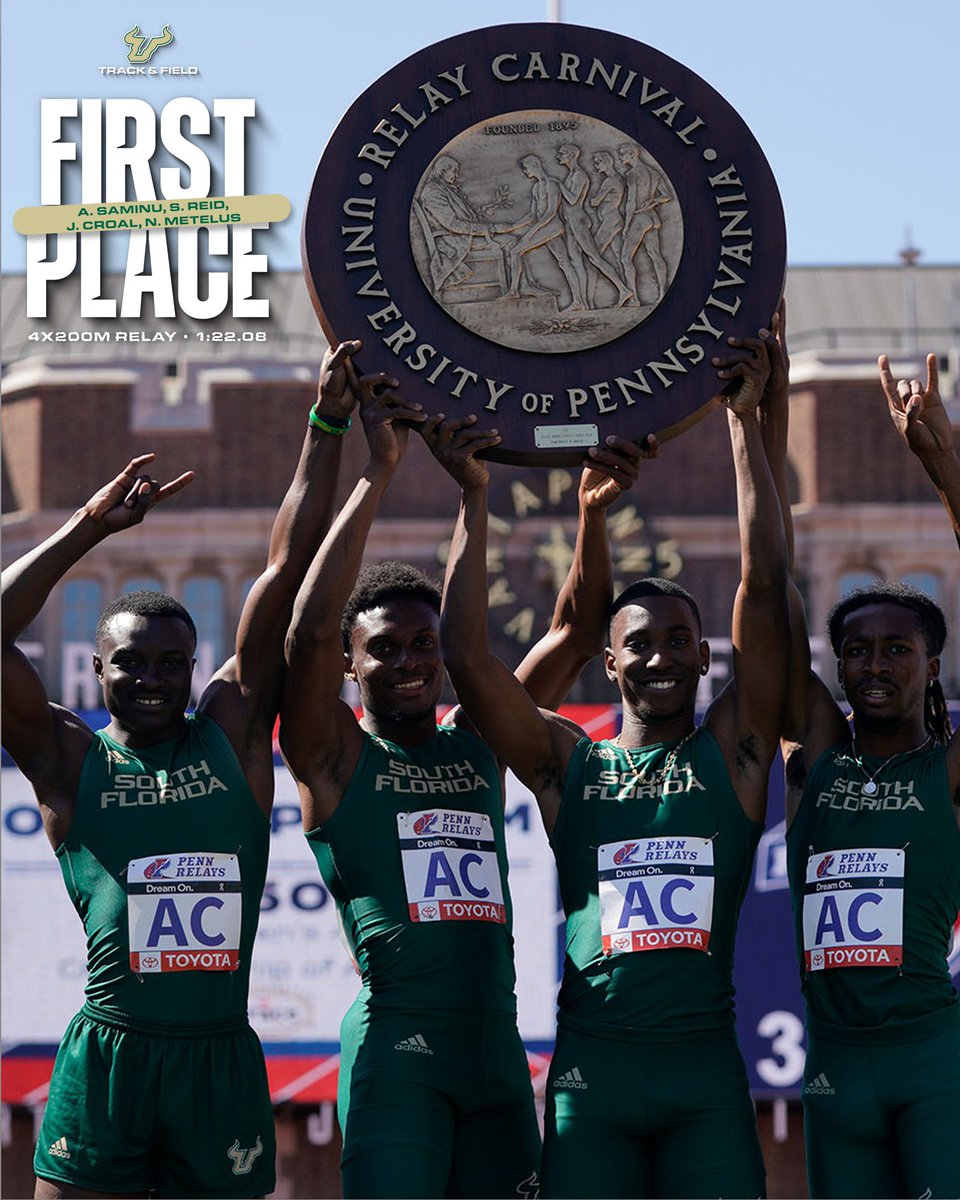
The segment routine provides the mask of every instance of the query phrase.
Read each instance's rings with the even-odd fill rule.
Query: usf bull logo
[[[124,43],[130,47],[127,57],[128,63],[143,64],[149,61],[158,49],[171,43],[174,38],[169,26],[165,26],[160,35],[147,39],[140,34],[139,26],[136,25],[124,35]]]
[[[232,1171],[235,1175],[244,1175],[250,1172],[255,1161],[263,1150],[263,1143],[258,1135],[255,1145],[250,1148],[240,1148],[239,1139],[235,1139],[233,1145],[228,1149],[227,1153],[234,1163]]]

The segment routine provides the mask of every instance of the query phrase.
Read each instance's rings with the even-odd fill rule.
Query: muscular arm
[[[763,446],[757,410],[769,373],[768,349],[760,338],[734,342],[746,352],[735,368],[720,371],[721,378],[741,376],[741,385],[729,402],[727,415],[736,474],[738,519],[741,553],[741,579],[734,605],[732,634],[733,650],[733,681],[709,710],[706,721],[721,745],[742,807],[750,818],[761,822],[765,816],[768,772],[778,741],[789,663],[789,621],[786,588],[786,549],[778,498]]]
[[[209,714],[219,723],[232,741],[260,807],[269,813],[273,796],[273,766],[270,748],[273,726],[279,709],[284,665],[283,638],[290,620],[294,597],[331,520],[344,436],[329,432],[349,417],[354,401],[347,382],[345,361],[361,347],[356,340],[328,350],[321,367],[317,402],[313,411],[322,421],[330,417],[329,428],[308,424],[297,467],[274,521],[265,568],[248,594],[238,624],[235,653],[214,676],[200,700],[198,710]]]
[[[515,673],[539,707],[554,710],[560,707],[585,665],[603,650],[613,587],[612,569],[606,525],[606,511],[636,480],[640,459],[656,457],[659,447],[652,435],[638,443],[611,436],[604,446],[590,450],[590,465],[584,467],[578,492],[578,526],[573,560],[555,605],[550,628],[524,658]]]
[[[960,547],[960,461],[955,450],[952,424],[940,397],[937,359],[934,354],[927,354],[927,379],[925,387],[919,380],[901,380],[894,382],[887,356],[883,354],[878,360],[881,380],[892,422],[907,445],[920,461],[932,483],[951,522],[956,540]],[[947,764],[952,795],[957,796],[960,785],[960,731],[954,733],[948,749]],[[960,822],[960,806],[956,815]]]
[[[328,820],[338,805],[358,761],[362,738],[352,710],[339,699],[345,664],[341,632],[341,614],[357,579],[369,533],[381,499],[406,446],[406,429],[392,422],[415,414],[394,392],[375,397],[372,390],[383,378],[378,376],[360,380],[361,410],[371,453],[367,467],[317,552],[296,597],[285,646],[287,668],[281,714],[281,743],[285,759],[298,783],[305,830],[314,829]]]
[[[786,336],[786,303],[782,301],[769,329],[760,332],[767,346],[772,370],[759,409],[764,448],[779,499],[785,534],[791,654],[781,734],[781,750],[785,765],[787,822],[792,822],[801,798],[808,768],[825,748],[846,737],[846,723],[828,688],[812,670],[808,629],[803,601],[794,578],[795,539],[787,478],[787,456],[789,409],[789,359]]]
[[[49,838],[56,848],[68,832],[79,769],[92,735],[86,724],[68,710],[50,703],[41,679],[14,641],[41,611],[53,588],[71,568],[108,535],[138,524],[155,504],[177,493],[194,477],[189,471],[162,487],[143,472],[156,456],[147,453],[132,460],[123,471],[99,491],[46,541],[3,571],[0,610],[2,621],[2,721],[4,745],[35,789]]]
[[[487,630],[487,587],[486,566],[488,477],[486,467],[468,452],[466,469],[450,469],[464,490],[447,564],[441,619],[441,630],[445,662],[460,701],[469,719],[497,756],[531,789],[537,798],[548,834],[552,830],[562,793],[563,775],[577,736],[567,724],[541,711],[520,681],[489,650]],[[435,453],[446,466],[463,449],[480,449],[489,444],[483,431],[461,430]]]

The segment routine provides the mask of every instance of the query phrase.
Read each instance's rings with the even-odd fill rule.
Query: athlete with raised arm
[[[950,977],[946,956],[960,903],[960,740],[951,730],[939,677],[946,627],[942,612],[930,598],[901,584],[881,581],[842,600],[829,616],[829,636],[852,721],[847,720],[824,683],[811,670],[803,605],[793,588],[793,680],[783,745],[787,782],[788,862],[807,1015],[808,1044],[803,1093],[809,1194],[814,1197],[960,1196],[960,1160],[954,1143],[960,1116],[960,999]],[[956,530],[960,527],[960,465],[953,447],[953,431],[939,395],[936,357],[928,356],[926,386],[918,380],[894,380],[886,355],[879,358],[881,381],[894,425],[928,473]],[[770,344],[775,370],[765,407],[767,450],[789,521],[785,481],[788,360],[781,314],[780,336]]]
[[[686,591],[666,580],[643,580],[627,588],[613,605],[605,667],[621,693],[624,713],[620,737],[596,744],[556,713],[542,711],[487,647],[485,570],[488,474],[481,461],[455,471],[462,488],[461,510],[448,561],[443,624],[446,663],[464,708],[485,740],[534,792],[555,854],[567,924],[567,956],[560,996],[557,1044],[549,1077],[543,1165],[543,1194],[550,1197],[757,1196],[764,1189],[764,1172],[746,1073],[733,1028],[732,958],[736,923],[765,814],[768,770],[776,748],[788,655],[784,542],[777,498],[762,447],[757,410],[769,367],[762,340],[735,342],[720,377],[739,386],[727,407],[737,478],[742,570],[733,616],[734,678],[695,726],[696,686],[710,664],[696,604]],[[449,463],[465,450],[455,437],[440,460]]]
[[[404,563],[385,563],[360,571],[365,545],[382,496],[405,451],[409,421],[424,423],[431,444],[458,432],[478,450],[498,442],[496,435],[474,434],[472,417],[445,425],[439,416],[428,421],[396,395],[377,412],[365,393],[360,400],[371,461],[320,550],[298,597],[288,639],[288,683],[280,729],[284,754],[298,782],[306,835],[340,914],[345,937],[362,979],[359,996],[343,1020],[338,1108],[343,1135],[342,1185],[346,1197],[533,1196],[537,1193],[540,1143],[527,1060],[517,1029],[501,768],[459,712],[451,725],[437,725],[436,710],[445,681],[439,638],[440,590],[420,572]],[[600,648],[587,615],[604,609],[610,573],[601,510],[635,476],[639,450],[601,451],[582,497],[581,540],[551,631],[527,661],[526,682],[535,693],[558,704],[583,665]],[[344,674],[359,685],[362,720],[338,698]]]
[[[96,733],[80,717],[48,699],[41,679],[14,641],[41,610],[56,583],[97,544],[138,524],[157,503],[166,502],[190,482],[191,471],[161,487],[147,474],[154,455],[137,456],[46,541],[2,572],[2,699],[4,744],[34,788],[48,838],[59,859],[67,890],[85,925],[88,948],[86,999],[60,1045],[35,1155],[36,1197],[132,1196],[261,1197],[274,1188],[274,1126],[262,1050],[246,1016],[250,963],[266,869],[274,776],[272,738],[283,677],[283,636],[298,586],[331,517],[343,434],[353,405],[343,364],[359,342],[328,351],[297,470],[274,523],[266,568],[252,588],[241,614],[234,655],[213,675],[193,714],[188,714],[196,630],[187,610],[171,597],[145,591],[120,596],[100,616],[93,663],[111,720]]]

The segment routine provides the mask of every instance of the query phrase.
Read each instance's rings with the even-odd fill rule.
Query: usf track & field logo
[[[129,48],[127,56],[127,61],[134,64],[143,64],[148,63],[158,49],[173,42],[174,38],[169,26],[165,25],[161,34],[148,39],[141,34],[139,26],[136,25],[124,35],[123,41]]]

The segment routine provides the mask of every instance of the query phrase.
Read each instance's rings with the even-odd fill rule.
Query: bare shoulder
[[[280,744],[284,759],[298,784],[312,792],[324,812],[332,812],[349,783],[360,759],[364,738],[364,733],[351,707],[338,699],[335,703],[332,719],[315,738],[306,738],[298,727],[295,737],[290,734],[291,723],[282,715],[279,736]]]
[[[44,826],[49,840],[55,849],[65,840],[70,830],[78,793],[84,760],[95,738],[93,730],[76,713],[52,703],[49,707],[50,721],[48,749],[15,760],[32,787],[41,811]]]
[[[572,720],[557,713],[541,709],[541,713],[548,722],[553,749],[555,765],[561,781],[565,774],[575,747],[583,739],[588,737],[585,731]]]
[[[348,708],[349,718],[342,718],[343,739],[338,751],[327,745],[318,746],[313,752],[305,752],[301,744],[299,754],[293,755],[285,744],[281,724],[280,740],[283,757],[297,785],[304,831],[309,832],[325,825],[335,814],[348,788],[360,762],[363,749],[364,734],[352,712]]]
[[[197,711],[213,718],[229,737],[238,754],[242,755],[247,741],[262,732],[261,726],[273,725],[280,703],[280,671],[272,680],[270,703],[263,703],[262,695],[255,692],[241,680],[238,665],[238,659],[235,654],[229,658],[209,680],[197,704]]]
[[[804,727],[802,733],[802,741],[807,764],[812,765],[827,748],[849,740],[851,728],[838,703],[834,699],[826,684],[812,671],[808,680]]]
[[[573,737],[575,742],[589,735],[575,722],[559,713],[544,709],[540,709],[541,714],[546,718],[553,729],[557,731],[557,737],[564,741],[566,735]]]
[[[565,788],[567,773],[574,750],[579,741],[587,735],[578,725],[554,712],[541,709],[541,713],[547,722],[550,742],[550,753],[545,759],[535,764],[525,782],[530,786],[536,797],[546,833],[551,836],[556,822]]]
[[[76,792],[84,759],[95,737],[93,729],[77,714],[58,704],[50,703],[47,707],[46,729],[38,731],[37,741],[20,751],[5,734],[5,742],[18,766],[36,789],[41,783]]]

